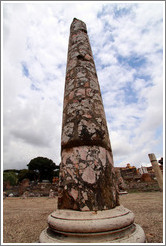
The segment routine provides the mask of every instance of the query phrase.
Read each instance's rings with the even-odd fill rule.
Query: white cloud
[[[103,98],[114,157],[115,166],[130,163],[137,166],[148,162],[148,153],[153,151],[158,157],[162,156],[162,131],[163,103],[162,99],[163,83],[162,59],[163,31],[162,20],[163,4],[155,2],[145,3],[132,3],[70,2],[43,2],[9,3],[5,2],[3,6],[4,13],[3,24],[3,99],[4,119],[4,168],[25,168],[29,161],[36,156],[46,156],[59,165],[60,159],[60,144],[64,86],[70,25],[74,17],[82,20],[86,23],[94,57]],[[141,63],[134,67],[134,57]]]

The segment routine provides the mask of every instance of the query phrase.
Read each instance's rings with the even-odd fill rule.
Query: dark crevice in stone
[[[84,29],[80,29],[81,31],[87,34],[87,31]]]
[[[85,60],[83,54],[82,56],[81,54],[76,57],[80,60]]]
[[[110,145],[109,147],[108,144],[104,142],[102,142],[99,140],[94,140],[90,141],[88,138],[88,140],[86,139],[82,139],[80,142],[80,138],[79,140],[75,140],[71,141],[66,144],[61,146],[61,152],[65,149],[69,149],[74,147],[85,146],[99,146],[104,148],[107,149],[107,150],[112,152],[111,147],[110,149]]]

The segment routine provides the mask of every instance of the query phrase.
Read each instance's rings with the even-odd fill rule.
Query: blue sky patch
[[[31,86],[31,90],[38,91],[39,91],[41,90],[32,83]]]
[[[22,62],[21,66],[22,64],[22,71],[24,76],[29,77],[29,71],[27,66],[25,62]]]
[[[131,66],[133,68],[138,68],[144,65],[147,61],[147,59],[146,58],[142,56],[138,57],[139,56],[133,56],[135,55],[128,57],[124,57],[120,55],[118,55],[117,58],[120,64],[121,63],[122,65],[126,65],[124,64]]]
[[[101,9],[102,10],[97,13],[97,18],[99,18],[105,15],[108,11],[108,5],[103,5]]]
[[[145,75],[141,74],[143,75],[136,75],[138,74],[134,75],[134,79],[142,79],[146,81],[150,81],[151,80],[151,76],[149,75]]]
[[[18,97],[22,99],[26,99],[26,96],[22,95],[24,94],[19,94]]]
[[[155,84],[154,83],[150,75],[146,75],[137,73],[138,74],[134,74],[134,76],[133,80],[139,79],[144,80],[144,87],[151,87]]]
[[[127,83],[125,87],[123,88],[125,95],[125,102],[126,104],[137,103],[138,101],[138,97],[134,90],[133,91],[132,87],[130,83]]]
[[[158,137],[163,135],[163,130],[162,126],[158,126],[155,133],[155,137],[157,140]],[[162,122],[161,123],[162,125]]]
[[[121,8],[116,6],[114,8],[114,18],[117,18],[128,15],[131,13],[131,8],[124,8],[126,7]]]

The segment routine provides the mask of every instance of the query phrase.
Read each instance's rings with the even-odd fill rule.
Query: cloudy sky
[[[26,167],[31,159],[40,156],[52,159],[56,164],[60,164],[60,146],[64,87],[70,24],[75,16],[86,23],[95,62],[107,119],[115,166],[124,166],[129,163],[138,167],[149,163],[148,153],[154,153],[158,159],[163,155],[163,93],[164,89],[163,70],[163,18],[164,2],[160,1],[146,2],[133,2],[125,3],[96,1],[90,2],[74,2],[52,1],[31,2],[3,2],[3,34],[3,137],[3,157],[4,169],[15,168],[21,169]]]

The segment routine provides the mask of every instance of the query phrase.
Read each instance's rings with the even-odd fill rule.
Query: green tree
[[[10,185],[15,186],[13,185],[17,185],[18,179],[18,175],[14,172],[8,172],[10,171],[6,172],[4,170],[3,175],[3,181],[9,181],[10,183]]]
[[[20,182],[24,179],[30,179],[28,180],[33,181],[37,180],[38,175],[35,171],[26,169],[21,169],[18,175],[18,181]]]
[[[45,157],[37,157],[33,159],[29,162],[28,166],[27,164],[29,170],[33,170],[38,176],[38,180],[42,181],[43,180],[50,180],[48,181],[52,182],[52,179],[54,175],[54,170],[55,170],[57,166],[56,165],[52,160]]]
[[[21,171],[17,169],[7,169],[3,171],[6,172],[12,172],[17,174]]]

